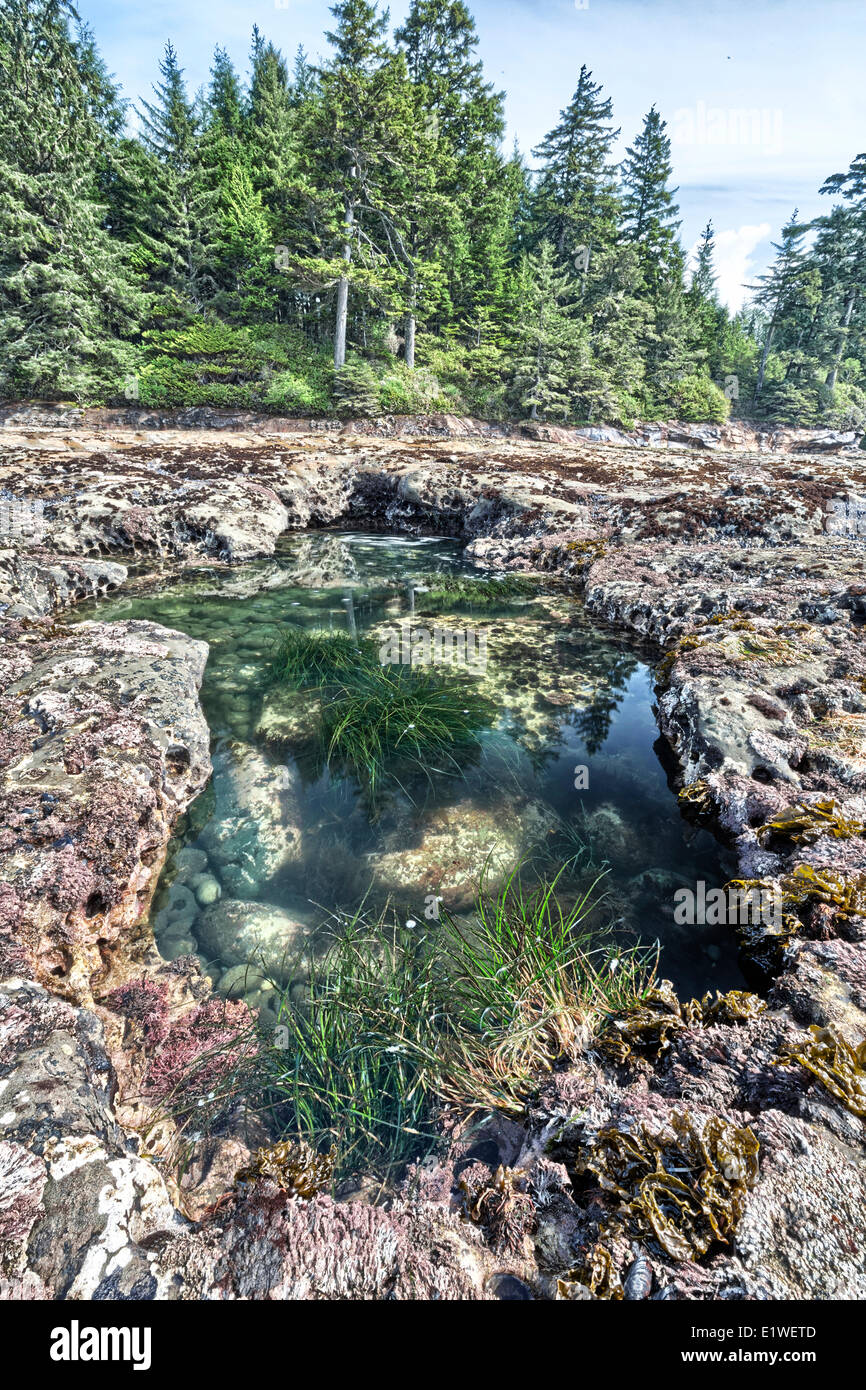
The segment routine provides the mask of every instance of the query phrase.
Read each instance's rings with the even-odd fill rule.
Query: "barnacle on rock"
[[[714,1242],[727,1243],[744,1211],[747,1192],[757,1179],[759,1143],[751,1129],[736,1126],[718,1115],[696,1116],[687,1111],[671,1113],[667,1126],[655,1134],[644,1121],[627,1130],[612,1125],[604,1126],[581,1152],[577,1171],[594,1175],[602,1188],[620,1198],[620,1214],[640,1237],[652,1234],[667,1255],[676,1260],[689,1260],[706,1253]]]
[[[833,1028],[814,1025],[810,1028],[811,1040],[785,1044],[774,1059],[774,1064],[787,1066],[799,1064],[808,1070],[855,1115],[866,1120],[866,1038],[855,1049]]]
[[[250,1164],[236,1174],[236,1183],[252,1182],[259,1178],[268,1178],[284,1190],[308,1200],[330,1185],[334,1169],[334,1155],[332,1150],[321,1155],[304,1142],[283,1141],[274,1145],[258,1149]]]
[[[562,1274],[557,1280],[557,1300],[576,1300],[590,1298],[619,1301],[624,1299],[624,1288],[616,1271],[611,1251],[599,1241],[586,1254],[580,1264]]]
[[[841,840],[864,834],[864,822],[846,819],[834,800],[822,800],[810,804],[798,803],[769,820],[757,830],[757,838],[760,845],[765,848],[774,838],[786,839],[796,844],[810,844],[826,835]]]

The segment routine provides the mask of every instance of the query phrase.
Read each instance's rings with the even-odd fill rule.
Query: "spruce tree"
[[[204,101],[205,124],[200,141],[201,160],[207,187],[215,197],[212,272],[217,285],[211,303],[213,309],[233,319],[246,320],[269,316],[273,294],[272,276],[274,238],[261,193],[252,176],[247,123],[241,84],[229,57],[219,46],[215,51],[210,84]]]
[[[725,355],[729,332],[729,315],[718,299],[715,263],[714,228],[710,219],[701,234],[690,284],[685,297],[688,312],[693,325],[697,351],[696,362],[705,365],[712,379],[716,380],[726,374]]]
[[[149,240],[162,246],[162,260],[156,278],[161,301],[160,315],[168,322],[181,322],[205,309],[217,288],[215,274],[217,226],[216,215],[217,194],[210,185],[204,163],[200,121],[193,103],[189,100],[176,52],[169,41],[160,64],[161,81],[154,86],[156,102],[142,102],[140,113],[143,143],[156,162],[157,177],[151,200]]]
[[[128,352],[122,340],[135,334],[144,306],[122,247],[110,234],[98,185],[108,147],[117,132],[118,103],[86,33],[74,37],[75,12],[65,0],[5,0],[0,11],[0,66],[4,75],[0,93],[0,390],[8,397],[43,394],[88,397],[117,393]]]
[[[402,151],[407,147],[413,113],[404,60],[389,52],[385,39],[387,16],[365,0],[344,0],[331,8],[337,27],[326,35],[335,52],[317,75],[318,96],[307,105],[301,142],[304,180],[315,254],[301,258],[296,269],[307,283],[335,286],[334,365],[339,370],[346,361],[350,289],[354,284],[364,309],[375,301],[393,299],[411,261],[405,241],[401,210],[394,204]]]
[[[452,333],[463,326],[474,348],[496,335],[495,323],[502,316],[514,210],[512,169],[504,163],[497,148],[504,129],[503,98],[484,77],[483,66],[476,54],[478,39],[474,20],[462,0],[412,0],[406,19],[395,35],[398,45],[405,55],[423,137],[413,139],[415,183],[424,196],[407,234],[414,257],[421,262],[409,291],[406,325],[407,362],[411,362],[416,318],[420,307],[433,327]],[[416,283],[423,277],[427,287],[419,307]]]
[[[537,252],[524,256],[519,277],[521,298],[516,327],[512,390],[521,408],[529,413],[529,419],[566,418],[571,410],[570,380],[577,370],[580,346],[573,322],[568,312],[570,289],[568,278],[557,270],[555,251],[550,242],[542,242]]]
[[[709,220],[701,236],[690,287],[697,301],[705,300],[713,303],[716,299],[716,286],[714,234],[712,220]]]
[[[857,155],[845,173],[832,175],[821,188],[822,193],[841,193],[845,202],[827,218],[819,219],[816,225],[821,228],[815,249],[817,258],[823,263],[825,282],[836,320],[835,329],[827,333],[829,366],[826,379],[827,390],[831,395],[835,388],[841,363],[848,349],[853,327],[857,326],[858,310],[864,312],[864,284],[866,280],[866,153]]]
[[[560,115],[559,123],[532,153],[541,162],[534,201],[534,220],[536,240],[549,240],[555,248],[561,266],[586,251],[591,256],[611,245],[615,239],[619,212],[611,154],[620,131],[612,125],[612,101],[602,97],[602,85],[592,82],[592,72],[584,64],[580,71],[577,88],[570,104]]]
[[[256,27],[253,34],[250,89],[247,116],[247,142],[252,176],[267,206],[277,209],[284,205],[294,156],[294,136],[293,99],[286,62],[279,51],[271,43],[266,43]]]
[[[764,311],[765,321],[762,351],[753,400],[754,407],[760,406],[770,351],[783,326],[801,313],[808,296],[810,270],[804,246],[807,227],[799,222],[796,208],[790,220],[783,229],[781,243],[772,243],[776,254],[773,265],[765,275],[759,277],[754,302]]]
[[[699,367],[698,330],[684,292],[684,255],[678,239],[676,190],[669,187],[672,171],[670,142],[664,122],[654,106],[647,114],[641,131],[628,149],[621,168],[622,186],[622,241],[636,248],[642,280],[636,291],[650,310],[643,349],[645,385],[644,413],[654,415],[668,412],[676,383]]]
[[[677,246],[678,210],[675,200],[676,190],[668,187],[672,172],[670,140],[666,133],[666,125],[654,106],[646,116],[643,127],[634,144],[628,148],[622,166],[622,223],[624,239],[639,246],[646,280],[651,289],[669,274]]]

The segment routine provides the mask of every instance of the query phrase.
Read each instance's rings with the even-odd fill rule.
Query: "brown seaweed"
[[[576,1300],[590,1297],[603,1300],[621,1301],[624,1297],[624,1289],[616,1270],[611,1252],[603,1243],[597,1242],[585,1255],[580,1263],[560,1276],[557,1281],[557,1300]]]
[[[581,1154],[578,1171],[595,1175],[602,1189],[620,1198],[619,1212],[638,1237],[652,1235],[670,1259],[689,1260],[706,1253],[714,1243],[727,1243],[744,1211],[748,1190],[757,1179],[759,1144],[751,1129],[734,1125],[718,1115],[695,1116],[685,1111],[672,1113],[667,1127],[656,1134],[642,1121],[629,1131],[610,1125],[603,1127]]]
[[[836,801],[824,799],[810,804],[798,803],[772,818],[757,830],[757,838],[760,845],[765,847],[775,839],[784,839],[796,844],[811,844],[823,837],[827,836],[838,839],[845,839],[863,835],[865,827],[863,822],[845,818]]]
[[[236,1174],[236,1183],[250,1183],[260,1178],[270,1179],[285,1191],[308,1200],[330,1185],[334,1170],[334,1152],[318,1153],[304,1142],[284,1141],[261,1149],[256,1152],[248,1166]]]
[[[526,1174],[500,1164],[490,1180],[486,1175],[479,1175],[471,1168],[465,1171],[457,1185],[463,1198],[465,1212],[470,1220],[483,1227],[496,1247],[514,1252],[518,1251],[524,1235],[535,1225],[535,1207],[526,1189]]]
[[[785,1044],[774,1060],[774,1064],[788,1066],[798,1064],[810,1071],[851,1113],[866,1120],[866,1038],[853,1048],[834,1028],[814,1025],[810,1027],[811,1040]]]
[[[667,1050],[675,1033],[689,1027],[739,1023],[755,1018],[767,1008],[766,1002],[754,994],[734,990],[722,995],[717,991],[681,1004],[670,981],[663,980],[636,1005],[611,1016],[609,1021],[614,1031],[604,1033],[596,1046],[603,1056],[620,1064],[651,1054],[657,1055]]]

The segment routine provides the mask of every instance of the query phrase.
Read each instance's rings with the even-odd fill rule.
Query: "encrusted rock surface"
[[[0,615],[9,618],[37,618],[52,614],[82,599],[100,596],[120,586],[126,578],[128,572],[125,566],[113,562],[72,558],[56,560],[48,555],[41,557],[23,555],[12,549],[0,550]]]
[[[23,1298],[542,1298],[583,1287],[572,1271],[605,1238],[622,1275],[637,1250],[653,1267],[628,1282],[629,1296],[732,1299],[866,1298],[864,1122],[850,1103],[786,1053],[818,1025],[856,1046],[866,1037],[866,925],[862,913],[866,809],[866,548],[839,518],[859,493],[856,439],[735,427],[645,429],[632,438],[545,429],[517,433],[441,420],[328,430],[241,419],[178,421],[25,409],[7,412],[0,440],[0,488],[39,510],[40,536],[1,537],[0,566],[0,1296]],[[64,626],[52,616],[72,601],[122,583],[126,572],[106,556],[206,557],[216,564],[270,553],[283,530],[338,523],[447,532],[464,540],[478,564],[559,574],[584,595],[591,614],[658,648],[659,725],[674,753],[687,812],[729,839],[744,875],[786,893],[785,930],[747,943],[770,1008],[741,1022],[685,1023],[636,1063],[594,1052],[541,1087],[523,1125],[503,1121],[467,1145],[456,1136],[442,1165],[416,1171],[383,1202],[293,1198],[266,1180],[230,1192],[244,1145],[199,1146],[181,1188],[139,1142],[167,1088],[217,1031],[243,1027],[244,1005],[215,999],[192,959],[162,960],[144,921],[173,824],[210,776],[207,730],[197,702],[205,645],[145,622]],[[663,1132],[682,1112],[750,1129],[760,1143],[759,1168],[734,1235],[697,1260],[674,1261],[620,1214],[617,1200],[586,1178],[585,1161],[604,1126]],[[253,768],[245,787],[222,789],[227,847],[261,816]],[[311,538],[309,562],[339,584],[342,560]],[[189,859],[175,881],[187,893],[209,892],[204,864]],[[784,826],[804,805],[814,808],[806,834]],[[231,899],[208,907],[217,923],[233,910]]]

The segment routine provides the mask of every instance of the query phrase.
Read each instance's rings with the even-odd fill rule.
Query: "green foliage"
[[[262,1053],[263,1088],[281,1132],[319,1148],[329,1147],[337,1158],[336,1177],[375,1172],[388,1176],[404,1164],[429,1152],[436,1144],[428,1071],[437,1043],[437,987],[430,954],[417,946],[410,932],[382,924],[373,932],[357,917],[344,924],[323,963],[312,967],[301,1001],[283,996],[277,1023],[279,1045]]]
[[[468,757],[477,749],[480,730],[491,723],[494,710],[467,680],[447,679],[418,667],[391,665],[359,670],[351,680],[333,688],[323,708],[322,735],[327,765],[352,773],[374,798],[386,782],[414,776],[432,780],[435,775],[460,775]]]
[[[686,421],[722,423],[728,418],[729,403],[723,391],[713,382],[706,377],[694,375],[684,377],[671,388],[671,400],[676,418]]]
[[[135,336],[144,308],[126,246],[111,237],[104,224],[100,183],[123,120],[119,98],[87,33],[71,36],[78,16],[64,0],[9,0],[0,7],[0,65],[4,75],[0,90],[0,398],[74,396],[83,400],[101,399],[113,378],[125,368],[130,353],[126,342]]]
[[[512,388],[515,401],[530,418],[568,418],[571,400],[570,376],[579,366],[582,346],[577,326],[569,312],[569,303],[572,293],[567,277],[557,271],[553,246],[544,240],[536,254],[524,257],[521,267],[521,307],[515,333],[515,353],[512,371]]]
[[[554,1063],[580,1055],[611,1010],[624,1010],[650,987],[649,963],[636,953],[623,953],[592,936],[587,925],[593,905],[589,889],[570,908],[558,904],[555,879],[527,886],[516,873],[495,893],[483,881],[471,923],[446,916],[429,936],[381,919],[369,923],[361,914],[334,923],[332,945],[309,973],[305,987],[282,995],[275,1039],[266,1039],[246,1087],[253,1101],[265,1104],[284,1138],[332,1151],[338,1179],[360,1172],[394,1176],[397,1168],[428,1153],[437,1144],[436,1112],[443,1101],[470,1113],[493,1108],[520,1114],[531,1089]]]
[[[290,684],[298,688],[318,687],[349,677],[360,671],[375,666],[378,660],[375,645],[369,641],[354,641],[348,634],[309,631],[301,628],[287,628],[280,635],[272,660],[272,674],[276,681]]]
[[[822,186],[834,205],[809,225],[790,219],[751,304],[734,317],[717,300],[713,224],[705,226],[691,276],[685,267],[668,130],[654,105],[617,167],[613,104],[584,65],[571,100],[537,148],[532,173],[518,150],[503,154],[503,97],[484,76],[474,22],[463,0],[413,0],[392,37],[385,13],[368,0],[335,4],[329,55],[314,69],[300,52],[294,66],[255,28],[246,82],[218,46],[206,90],[191,97],[178,53],[167,43],[151,100],[139,103],[139,135],[126,135],[124,108],[94,44],[66,0],[6,0],[0,18],[0,393],[5,398],[64,395],[157,407],[219,406],[295,415],[469,414],[500,422],[520,418],[631,426],[641,418],[722,421],[728,404],[716,389],[735,376],[738,415],[859,430],[866,422],[866,166],[862,154]]]
[[[349,362],[334,372],[333,385],[333,396],[338,413],[347,417],[364,416],[374,416],[379,413],[379,384],[372,366],[363,360],[357,359]]]
[[[432,373],[424,369],[410,370],[399,364],[381,378],[378,385],[378,397],[379,409],[385,413],[412,415],[447,410],[450,405],[442,393],[439,382]]]
[[[147,331],[136,369],[140,404],[155,407],[209,406],[263,410],[294,414],[315,414],[333,412],[331,385],[333,375],[328,353],[311,345],[294,329],[271,325],[237,328],[212,320],[194,320],[178,328]]]
[[[415,602],[418,612],[442,612],[464,608],[473,609],[493,607],[506,604],[516,598],[535,597],[538,593],[538,585],[535,581],[514,575],[495,579],[472,579],[462,576],[449,576],[438,573],[424,578],[415,591]]]
[[[568,904],[557,893],[563,870],[551,879],[527,884],[518,870],[493,894],[483,878],[474,916],[468,924],[447,914],[439,940],[445,989],[461,1025],[437,1088],[443,1097],[465,1108],[499,1108],[519,1111],[534,1078],[560,1061],[576,1059],[610,1011],[622,1009],[651,985],[652,955],[620,951],[584,927],[594,904],[595,881]]]

